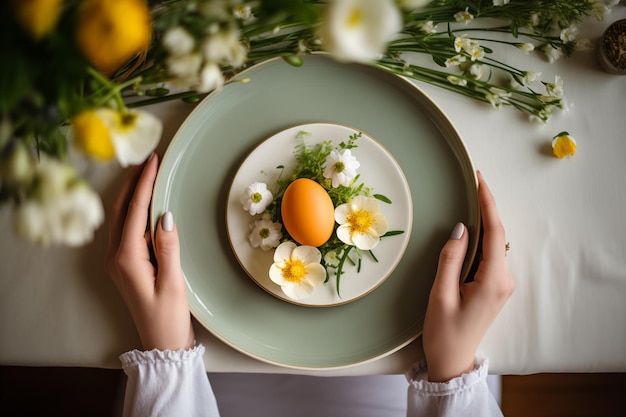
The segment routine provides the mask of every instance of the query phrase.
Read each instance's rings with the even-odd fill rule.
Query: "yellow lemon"
[[[85,55],[96,69],[107,75],[111,74],[134,56],[147,48],[152,33],[150,13],[145,0],[86,0],[80,10],[77,27],[77,42]]]
[[[115,155],[115,150],[111,138],[110,132],[102,119],[93,111],[83,111],[72,119],[72,126],[75,144],[88,155],[104,160],[111,160]]]
[[[17,19],[25,30],[35,39],[40,39],[50,32],[54,27],[60,15],[62,8],[62,0],[14,0],[13,3]]]

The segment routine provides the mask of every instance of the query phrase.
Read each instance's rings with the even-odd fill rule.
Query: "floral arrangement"
[[[497,59],[497,48],[512,48],[524,54],[541,53],[551,62],[578,49],[589,48],[589,41],[577,37],[577,26],[588,16],[601,19],[617,0],[179,0],[8,0],[0,3],[1,59],[0,74],[0,203],[14,206],[16,231],[24,238],[45,244],[60,243],[78,246],[90,240],[104,219],[101,201],[76,168],[77,154],[99,161],[117,160],[121,166],[141,163],[155,148],[161,136],[161,121],[139,107],[175,98],[197,103],[207,92],[218,90],[243,68],[278,56],[296,67],[304,64],[303,55],[322,50],[341,60],[369,63],[402,76],[440,87],[497,107],[511,106],[544,123],[554,110],[563,107],[563,80],[542,81],[539,74],[514,67]]]
[[[316,287],[329,281],[331,275],[335,274],[337,294],[340,298],[340,281],[346,262],[350,263],[360,272],[363,253],[367,251],[374,261],[378,262],[373,250],[383,237],[400,234],[404,231],[389,231],[387,220],[380,210],[378,200],[391,205],[389,198],[379,194],[372,194],[372,190],[359,181],[358,169],[361,165],[350,150],[357,147],[355,142],[362,134],[351,135],[347,142],[341,142],[335,148],[329,140],[310,146],[305,142],[312,134],[301,131],[296,137],[297,144],[295,150],[296,167],[284,177],[284,165],[278,166],[280,174],[274,184],[269,187],[264,183],[256,182],[245,188],[240,199],[244,210],[256,217],[250,225],[249,243],[252,247],[267,250],[274,250],[274,262],[268,271],[270,279],[280,287],[285,295],[294,300],[300,300],[311,296]],[[324,210],[323,199],[329,199],[329,210]],[[289,195],[290,188],[297,186],[301,188]],[[328,234],[322,230],[329,224]],[[311,183],[299,184],[302,179]]]

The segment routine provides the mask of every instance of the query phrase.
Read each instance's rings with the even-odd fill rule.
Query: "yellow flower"
[[[348,203],[342,204],[335,209],[335,220],[340,226],[336,229],[337,236],[342,242],[353,245],[362,250],[371,250],[379,243],[380,237],[386,233],[388,229],[388,223],[386,219],[379,209],[379,205],[376,199],[370,197],[358,196]]]
[[[107,75],[111,74],[134,56],[146,49],[151,37],[151,20],[149,10],[144,0],[86,0],[81,7],[76,34],[78,43],[86,57],[98,70]]]
[[[159,119],[149,113],[140,111],[129,111],[121,112],[106,108],[99,109],[82,112],[72,120],[74,140],[77,146],[89,155],[100,159],[107,160],[116,157],[120,165],[124,167],[141,163],[152,153],[158,144],[162,130],[162,125]]]
[[[62,0],[14,0],[13,5],[15,9],[16,17],[25,30],[35,39],[40,39],[50,32],[54,27],[60,15],[62,8]]]
[[[568,132],[562,132],[555,136],[554,137],[552,143],[553,153],[556,157],[560,159],[568,155],[572,156],[575,154],[577,146],[574,137],[570,136]]]
[[[115,155],[115,151],[109,130],[102,119],[92,110],[88,110],[80,113],[72,119],[73,132],[76,145],[87,154],[93,157],[104,160],[111,160]]]

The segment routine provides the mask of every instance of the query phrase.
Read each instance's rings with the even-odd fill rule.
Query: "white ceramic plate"
[[[389,230],[402,230],[404,234],[383,238],[373,252],[379,262],[374,261],[368,254],[364,253],[360,272],[346,261],[340,283],[340,297],[337,293],[335,277],[332,273],[328,282],[316,288],[312,296],[296,301],[286,296],[278,285],[270,280],[268,272],[273,260],[273,252],[251,247],[248,240],[249,224],[261,216],[251,216],[240,204],[240,195],[247,186],[255,182],[263,182],[271,189],[281,171],[275,168],[284,165],[284,172],[288,175],[295,166],[294,149],[297,134],[302,130],[312,134],[307,141],[309,147],[330,139],[335,147],[341,142],[348,142],[349,136],[360,131],[340,124],[314,123],[296,126],[283,130],[264,141],[249,154],[236,174],[230,189],[226,214],[228,236],[234,253],[243,269],[255,282],[272,295],[285,301],[305,306],[336,306],[356,300],[368,294],[379,286],[393,271],[405,252],[409,240],[413,215],[409,185],[401,169],[391,154],[379,143],[364,132],[356,142],[358,147],[350,150],[361,164],[357,171],[360,175],[359,182],[372,189],[372,193],[382,194],[391,200],[393,204],[379,203],[381,210],[389,222]]]

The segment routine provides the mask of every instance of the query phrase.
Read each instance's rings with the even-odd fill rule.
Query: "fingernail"
[[[458,222],[455,226],[451,234],[450,239],[454,240],[458,240],[462,237],[465,230],[465,226],[462,222]]]
[[[162,231],[169,232],[173,231],[174,227],[174,221],[172,213],[168,211],[163,214],[161,222]]]

